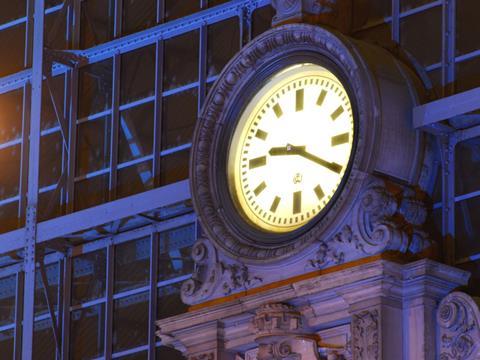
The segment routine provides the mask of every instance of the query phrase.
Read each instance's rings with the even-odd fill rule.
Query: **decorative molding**
[[[213,352],[208,352],[210,353],[206,353],[194,355],[189,357],[189,360],[215,360],[215,353]]]
[[[353,360],[376,360],[380,359],[380,328],[379,309],[374,309],[372,310],[365,310],[353,315],[351,324]]]
[[[348,221],[337,234],[325,240],[320,240],[315,257],[310,262],[311,267],[322,268],[331,265],[335,265],[361,257],[374,255],[387,250],[394,250],[402,252],[418,253],[428,248],[431,244],[427,234],[420,229],[425,222],[427,213],[426,206],[423,202],[415,198],[410,188],[406,188],[400,193],[395,195],[387,190],[387,184],[381,179],[371,177],[370,181],[361,193],[357,202],[352,211]]]
[[[302,354],[297,353],[292,350],[291,340],[285,340],[287,341],[278,342],[267,344],[260,344],[257,356],[257,360],[302,360]]]
[[[257,337],[264,337],[264,336],[300,334],[303,326],[301,313],[299,312],[293,307],[289,305],[280,303],[270,303],[262,306],[256,311],[256,315],[254,319],[254,327]]]
[[[474,299],[466,294],[461,292],[453,292],[444,298],[440,304],[437,313],[437,320],[440,332],[439,341],[439,346],[440,360],[475,360],[480,359],[480,311],[479,309],[480,299]]]

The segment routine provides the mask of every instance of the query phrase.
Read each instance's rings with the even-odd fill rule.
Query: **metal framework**
[[[0,279],[15,274],[15,313],[13,322],[0,327],[0,331],[14,331],[14,358],[31,359],[33,351],[35,323],[50,320],[58,359],[69,359],[72,312],[98,305],[105,307],[103,355],[97,359],[117,358],[136,353],[148,354],[148,359],[155,359],[156,348],[161,344],[155,340],[153,319],[157,317],[158,289],[188,278],[188,274],[166,280],[158,278],[159,254],[162,232],[196,222],[195,216],[183,204],[177,212],[176,205],[189,203],[190,193],[187,180],[160,187],[161,157],[190,148],[189,143],[162,151],[162,98],[194,88],[198,89],[198,110],[204,101],[207,85],[215,80],[216,76],[207,77],[208,26],[233,17],[239,18],[240,46],[252,38],[252,14],[256,9],[269,4],[271,0],[234,0],[208,9],[206,0],[201,1],[202,11],[177,20],[161,23],[165,12],[163,1],[157,0],[157,26],[121,38],[122,0],[117,0],[114,13],[114,40],[85,50],[79,50],[81,0],[68,0],[45,11],[44,0],[28,0],[26,16],[0,26],[1,31],[25,22],[26,30],[25,70],[0,79],[0,94],[23,88],[23,118],[22,135],[19,139],[0,144],[0,149],[21,144],[19,195],[0,201],[0,205],[19,202],[18,217],[25,220],[21,228],[0,235],[0,252],[22,262],[0,269]],[[470,127],[458,129],[451,125],[451,120],[460,121],[473,111],[480,109],[480,87],[454,96],[455,64],[480,56],[480,49],[461,55],[455,55],[455,0],[439,0],[402,12],[399,0],[392,0],[392,15],[375,23],[369,23],[360,31],[385,23],[391,24],[391,37],[394,42],[401,43],[401,20],[434,8],[442,8],[443,40],[441,61],[425,66],[428,72],[441,71],[444,97],[414,109],[414,127],[435,134],[441,151],[443,201],[433,206],[442,209],[444,243],[448,262],[457,263],[480,259],[480,255],[473,255],[468,259],[457,259],[454,252],[455,224],[455,203],[480,196],[480,189],[469,194],[455,195],[455,148],[458,143],[480,136],[480,121],[468,117]],[[113,310],[116,301],[141,294],[148,294],[148,344],[115,353],[112,348]],[[146,103],[154,104],[154,140],[152,154],[119,164],[118,157],[118,134],[122,127],[121,112]],[[111,115],[110,157],[107,167],[81,176],[75,175],[77,125],[106,115]],[[121,69],[121,55],[153,44],[156,51],[154,95],[126,104],[120,104],[119,82]],[[198,80],[174,89],[164,90],[163,68],[165,41],[194,30],[199,32]],[[135,289],[119,292],[114,291],[114,267],[116,245],[146,236],[150,238],[149,284]],[[78,117],[79,92],[79,68],[112,58],[112,99],[110,109],[82,118]],[[106,253],[105,296],[72,307],[73,262],[77,258],[103,249]],[[40,141],[42,137],[57,132],[62,136],[62,173],[57,183],[39,187],[40,155]],[[146,161],[152,161],[152,176],[156,181],[154,189],[116,200],[117,171]],[[74,211],[73,202],[75,181],[109,173],[109,202],[80,211]],[[45,15],[34,18],[33,14],[56,14],[66,19],[68,49],[54,50],[45,48],[43,41]],[[66,204],[66,215],[38,222],[38,196],[48,192]],[[47,91],[54,108],[57,125],[46,130],[40,128],[42,91]],[[36,314],[34,306],[36,283],[40,285],[49,311],[40,315]],[[58,289],[55,298],[50,287],[48,265],[58,264]],[[62,99],[55,91],[52,78],[64,74],[65,92]],[[161,216],[166,210],[178,215],[171,218]],[[55,25],[44,39],[48,43],[49,35],[59,30]],[[37,274],[42,281],[35,280]]]

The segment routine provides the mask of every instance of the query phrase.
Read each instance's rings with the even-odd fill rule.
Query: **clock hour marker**
[[[301,208],[302,192],[300,191],[298,191],[293,193],[293,214],[296,214],[301,212]]]
[[[327,94],[327,91],[326,90],[322,90],[317,100],[316,104],[319,106],[321,106],[323,103]]]
[[[280,202],[281,198],[277,196],[276,196],[273,201],[271,205],[270,210],[271,212],[275,213]]]
[[[344,133],[332,137],[331,140],[331,146],[335,146],[347,143],[349,142],[349,133]]]
[[[280,118],[283,114],[283,112],[279,104],[278,103],[273,106],[273,108],[274,112],[277,118]]]
[[[316,195],[319,200],[323,200],[322,199],[325,195],[320,185],[317,185],[314,189],[314,191]]]
[[[254,193],[257,197],[267,186],[264,180],[262,183],[257,186],[254,190]]]
[[[261,156],[263,157],[260,157],[249,160],[249,169],[252,169],[266,165],[266,156]]]
[[[304,89],[300,89],[296,90],[296,111],[303,111],[304,105]]]
[[[266,140],[268,133],[260,129],[258,129],[255,135],[255,137],[256,137],[262,140]]]
[[[331,115],[331,119],[334,120],[335,120],[344,112],[344,108],[341,106],[339,106]]]

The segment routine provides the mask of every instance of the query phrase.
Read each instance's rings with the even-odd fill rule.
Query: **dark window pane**
[[[218,74],[229,60],[239,51],[240,45],[239,22],[237,16],[209,26],[208,27],[207,53],[208,65],[207,76],[212,76]]]
[[[392,42],[391,37],[391,24],[383,23],[378,25],[368,28],[364,30],[358,31],[355,33],[355,37],[372,43],[376,43],[380,45],[387,45]]]
[[[80,45],[82,49],[103,43],[112,39],[113,35],[115,0],[86,0],[81,3],[80,35]]]
[[[42,130],[54,127],[55,126],[60,126],[56,116],[55,108],[51,99],[49,88],[47,85],[47,81],[44,80],[42,86],[42,105],[41,128]],[[51,78],[49,82],[52,94],[56,100],[55,105],[57,108],[57,110],[62,117],[64,109],[64,77],[65,76],[62,75]]]
[[[161,319],[183,313],[187,311],[188,306],[183,303],[181,299],[180,294],[181,283],[176,283],[176,284],[165,286],[158,289],[157,314],[157,319]]]
[[[182,354],[181,352],[174,349],[170,347],[163,346],[156,348],[156,358],[161,360],[165,359],[166,360],[184,360],[186,359]]]
[[[45,31],[45,35],[44,41],[46,46],[51,49],[58,49],[62,50],[67,48],[66,37],[66,14],[60,10],[45,15],[44,26]]]
[[[163,99],[162,137],[162,150],[185,144],[191,142],[193,131],[197,117],[198,102],[197,89],[195,88],[190,90],[168,96]]]
[[[49,291],[53,305],[55,310],[57,310],[58,296],[59,270],[58,262],[45,267],[45,270],[47,278]],[[40,272],[37,268],[35,279],[35,295],[34,299],[35,311],[35,315],[39,315],[44,314],[48,312],[48,308],[43,285]]]
[[[121,104],[129,103],[149,96],[154,95],[155,81],[155,61],[156,57],[155,52],[155,46],[151,45],[122,55],[121,62],[121,87],[120,91],[121,99]]]
[[[401,45],[417,59],[424,66],[438,63],[441,59],[442,39],[442,7],[437,7],[426,11],[406,17],[401,22]]]
[[[207,0],[208,6],[209,7],[217,6],[218,5],[229,2],[229,0]]]
[[[111,120],[110,116],[106,116],[91,121],[87,121],[79,124],[77,132],[77,152],[76,175],[81,176],[94,171],[103,169],[108,166],[110,159],[110,138]]]
[[[200,10],[200,0],[185,0],[181,1],[177,0],[165,0],[165,21],[169,21],[191,14]]]
[[[358,29],[362,27],[370,26],[373,24],[377,24],[384,21],[385,17],[392,16],[391,1],[379,0],[357,0],[352,2],[353,8],[353,28]]]
[[[432,2],[436,0],[401,0],[400,3],[400,7],[402,12],[405,11],[422,6],[423,5],[424,5]]]
[[[113,351],[115,352],[147,344],[148,340],[148,328],[149,316],[148,301],[149,299],[148,292],[137,294],[114,301],[113,330]]]
[[[0,49],[2,49],[0,60],[0,77],[2,77],[14,73],[23,69],[24,67],[25,34],[25,24],[22,24],[0,31]],[[8,49],[8,51],[4,50]]]
[[[477,261],[473,261],[455,266],[471,273],[471,277],[469,279],[469,284],[467,289],[462,291],[468,292],[467,293],[478,297],[480,294],[480,260],[475,260]]]
[[[8,203],[4,205],[0,206],[0,232],[6,232],[17,228],[20,226],[18,216],[18,201],[13,201],[15,202]]]
[[[272,19],[275,14],[274,9],[269,5],[262,7],[255,10],[252,15],[252,38],[253,38],[261,34],[271,28]]]
[[[456,194],[459,195],[466,194],[471,192],[480,190],[480,138],[475,138],[468,141],[459,143],[456,147],[456,180],[455,178]]]
[[[477,0],[457,0],[456,11],[457,11],[456,18],[457,18],[456,25],[456,39],[457,55],[464,54],[476,50],[480,48],[480,39],[478,35],[480,32],[480,23],[478,20],[478,16],[480,13],[480,2]]]
[[[104,174],[106,175],[102,175],[80,181],[75,184],[75,201],[74,203],[75,211],[81,210],[87,208],[107,202],[108,194],[108,185],[109,174]]]
[[[115,249],[115,273],[114,290],[116,293],[148,285],[149,281],[150,251],[150,236],[133,241],[131,241],[117,245]]]
[[[154,102],[151,102],[123,111],[120,114],[118,161],[121,163],[149,155],[153,153],[154,113]]]
[[[194,82],[198,80],[198,45],[199,38],[198,31],[194,31],[172,38],[165,41],[164,75],[164,89],[166,90],[171,89]],[[181,4],[178,0],[174,0],[179,4]]]
[[[37,213],[38,221],[43,221],[57,217],[63,215],[63,212],[61,202],[61,192],[62,188],[56,189],[45,192],[39,193],[38,205],[38,209]]]
[[[142,351],[137,353],[125,356],[120,357],[117,359],[126,360],[147,360],[148,358],[148,352],[146,351]],[[163,359],[168,360],[175,360],[172,358],[167,358],[163,357],[165,358],[158,358],[161,360]]]
[[[80,303],[103,297],[105,293],[106,265],[106,249],[100,250],[73,258],[72,279],[72,305],[76,305]]]
[[[480,242],[477,240],[480,239],[480,228],[478,225],[478,219],[480,219],[480,197],[478,197],[456,203],[455,208],[456,253],[456,258],[463,258],[480,252]]]
[[[56,356],[56,346],[50,318],[35,322],[34,326],[33,345],[33,360],[55,360]]]
[[[21,149],[21,145],[15,145],[0,150],[0,167],[1,171],[0,180],[0,200],[12,197],[18,195],[19,185],[20,169]]]
[[[148,161],[138,164],[134,165],[118,170],[118,190],[117,197],[120,198],[128,196],[142,192],[153,188],[152,161]]]
[[[156,0],[124,0],[123,7],[123,24],[122,31],[123,35],[126,35],[154,26],[156,22]]]
[[[26,16],[26,0],[15,0],[17,1],[12,1],[7,4],[9,5],[3,5],[0,14],[0,25],[20,18]]]
[[[42,136],[40,140],[40,157],[39,180],[40,187],[52,185],[57,183],[62,172],[62,161],[63,139],[61,132],[57,130],[57,132]]]
[[[0,354],[2,354],[2,357],[6,359],[13,359],[14,343],[14,330],[12,329],[13,330],[9,330],[1,332],[0,333]]]
[[[89,65],[80,69],[79,74],[79,104],[78,117],[82,118],[111,108],[112,96],[112,68],[113,64],[112,59],[107,59],[107,60]]]
[[[16,275],[4,278],[0,278],[0,283],[1,294],[0,301],[0,326],[11,324],[15,321],[15,305],[16,283]]]
[[[480,86],[480,57],[475,57],[475,58],[468,60],[456,63],[455,67],[456,69],[456,75],[457,79],[456,84],[456,91],[459,92],[465,91]]]
[[[81,360],[95,358],[103,355],[104,349],[104,326],[105,320],[104,315],[104,304],[100,304],[87,308],[74,311],[71,314],[70,356],[72,360]]]
[[[22,131],[23,93],[22,88],[4,94],[0,94],[0,144],[9,141],[20,138]]]
[[[188,274],[193,271],[193,261],[191,258],[191,247],[196,239],[195,232],[195,224],[190,224],[185,226],[173,229],[160,233],[159,260],[159,281],[161,281]]]
[[[162,157],[160,167],[160,185],[165,185],[183,180],[188,178],[189,174],[189,150],[184,150],[186,151],[181,151],[168,155]]]

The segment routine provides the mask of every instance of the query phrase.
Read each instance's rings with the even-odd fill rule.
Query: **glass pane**
[[[148,155],[152,154],[153,150],[154,118],[154,102],[151,102],[120,112],[118,162],[121,163]]]
[[[77,126],[77,151],[76,172],[76,176],[80,176],[99,170],[106,168],[109,164],[110,160],[110,142],[111,116],[105,116],[94,120],[81,123]]]
[[[20,226],[18,216],[18,207],[19,201],[13,201],[15,202],[8,203],[4,205],[0,206],[0,232],[5,232],[10,231],[19,227]]]
[[[52,13],[46,14],[45,17],[44,29],[45,29],[44,37],[45,46],[52,49],[57,49],[61,50],[67,48],[66,37],[66,13],[59,10]]]
[[[0,353],[2,354],[2,358],[7,359],[13,359],[14,343],[14,330],[12,329],[13,330],[9,330],[1,332],[0,333]]]
[[[131,241],[117,245],[115,249],[115,274],[114,289],[115,293],[132,289],[148,285],[149,281],[150,251],[150,236],[133,241]]]
[[[455,211],[456,251],[456,255],[457,259],[466,257],[480,252],[480,229],[478,225],[478,219],[480,219],[480,197],[478,197],[456,203],[455,206]]]
[[[149,299],[148,292],[134,295],[114,301],[113,328],[113,351],[115,352],[147,344],[148,340],[149,308]]]
[[[230,1],[231,0],[207,0],[208,6],[209,7],[211,7],[219,5]]]
[[[62,173],[62,161],[63,141],[63,137],[60,131],[59,131],[40,137],[40,157],[39,180],[40,187],[52,185],[57,183]]]
[[[147,360],[148,358],[148,353],[147,351],[143,351],[137,353],[125,356],[120,357],[117,359],[126,360]],[[164,360],[162,359],[169,360],[175,360],[172,358],[159,358],[159,360]]]
[[[269,5],[262,7],[255,10],[252,15],[252,38],[253,38],[261,34],[271,28],[272,19],[275,14],[274,9]]]
[[[188,306],[184,304],[181,300],[180,294],[181,282],[175,284],[162,287],[158,289],[157,314],[157,319],[161,319],[183,313],[187,311]]]
[[[33,345],[33,360],[55,360],[56,356],[56,346],[53,332],[50,318],[35,322],[34,326]]]
[[[8,3],[8,6],[2,6],[2,11],[0,11],[0,25],[20,18],[26,16],[26,0],[17,0]]]
[[[455,152],[456,156],[455,189],[456,195],[461,195],[480,190],[480,138],[476,138],[460,143],[456,146]]]
[[[82,68],[79,71],[79,98],[78,117],[82,118],[111,108],[112,104],[112,79],[113,63],[112,59],[108,59],[101,62],[95,63]]]
[[[6,199],[17,195],[19,188],[20,167],[21,151],[21,145],[15,145],[0,150],[0,167],[1,171],[0,180],[0,200]]]
[[[162,157],[160,163],[160,185],[165,185],[187,179],[189,175],[189,148],[188,150],[176,152],[172,154]]]
[[[430,3],[436,0],[401,0],[400,3],[400,7],[402,12]]]
[[[76,182],[75,187],[75,197],[74,206],[76,211],[87,208],[107,202],[108,196],[108,186],[109,176],[109,174],[102,175]]]
[[[73,258],[72,271],[72,305],[76,305],[80,303],[96,299],[105,296],[106,262],[106,249],[100,250]]]
[[[154,26],[156,23],[156,0],[124,0],[123,7],[123,19],[122,34],[127,35]]]
[[[456,41],[457,55],[464,54],[476,50],[480,48],[480,39],[478,35],[480,32],[480,23],[478,20],[478,16],[480,13],[480,2],[477,0],[458,0],[456,7],[456,19],[457,17],[456,26]]]
[[[198,102],[197,89],[195,88],[190,90],[168,96],[163,98],[162,138],[162,150],[185,144],[191,142],[194,128],[197,117]]]
[[[133,101],[154,95],[155,85],[155,61],[156,57],[155,52],[155,46],[151,45],[122,55],[121,60],[121,87],[120,91],[121,101],[120,99],[121,104],[129,103]]]
[[[104,349],[104,325],[105,323],[104,304],[99,304],[88,308],[76,310],[71,313],[71,324],[70,347],[70,356],[72,360],[81,360],[95,358],[103,355]]]
[[[46,192],[40,193],[38,200],[38,209],[37,213],[38,221],[43,221],[57,217],[63,215],[63,210],[61,204],[61,192],[59,188],[57,192],[56,189]]]
[[[199,38],[198,31],[194,31],[169,39],[165,41],[164,75],[164,89],[166,90],[171,89],[194,82],[198,80],[198,56]],[[183,2],[174,1],[183,4]]]
[[[156,358],[160,360],[184,360],[186,359],[182,354],[181,352],[174,349],[170,347],[162,346],[157,348],[156,349]]]
[[[200,0],[181,0],[183,1],[175,0],[165,0],[165,21],[169,21],[191,14],[200,10]]]
[[[19,89],[4,94],[0,94],[0,124],[3,124],[0,128],[0,144],[16,139],[20,138],[22,133],[22,124],[23,102],[23,89]]]
[[[54,264],[46,266],[45,270],[47,278],[50,297],[56,312],[58,305],[58,294],[59,272],[59,267],[58,263],[54,263]],[[40,271],[36,269],[35,284],[35,292],[34,301],[35,311],[35,315],[39,315],[44,314],[48,312],[48,308],[44,290],[43,283],[41,277]]]
[[[45,79],[42,84],[42,105],[41,128],[43,130],[48,129],[59,125],[51,98],[50,92]],[[59,113],[63,115],[64,107],[64,77],[65,76],[62,75],[51,78],[49,82],[52,93],[57,100],[56,104],[55,104],[59,112]]]
[[[441,58],[442,40],[442,7],[436,7],[429,10],[409,16],[401,20],[401,45],[417,59],[423,65],[429,65],[440,62]]]
[[[188,274],[193,271],[193,261],[191,258],[191,248],[196,239],[195,232],[195,224],[190,224],[185,226],[173,229],[160,233],[159,258],[159,281],[161,281]]]
[[[115,5],[115,0],[83,0],[81,4],[80,35],[80,47],[83,49],[106,42],[113,38],[114,15]]]
[[[2,49],[0,60],[0,77],[2,77],[14,73],[23,69],[24,67],[25,34],[25,24],[22,24],[0,31],[0,49]],[[4,50],[8,48],[8,52]]]
[[[473,261],[463,264],[459,265],[455,265],[458,267],[462,269],[471,273],[471,277],[469,279],[469,284],[467,289],[462,291],[478,296],[479,293],[480,295],[480,260],[475,260],[477,261]]]
[[[0,278],[0,283],[1,294],[0,301],[0,326],[8,325],[15,322],[15,305],[16,283],[16,275],[4,278]]]
[[[379,0],[366,0],[360,1],[352,1],[353,9],[353,28],[356,29],[373,24],[378,24],[379,22],[383,22],[385,18],[392,15],[391,1]]]
[[[391,25],[386,23],[382,23],[382,24],[368,28],[364,30],[358,31],[355,33],[355,37],[369,42],[374,42],[383,45],[387,45],[391,43]]]
[[[469,90],[476,87],[480,86],[480,57],[475,57],[475,58],[460,62],[456,63],[455,67],[456,71],[456,79],[457,77],[456,86],[456,91],[461,92]]]
[[[207,55],[207,76],[209,77],[220,73],[223,68],[230,59],[239,51],[240,46],[239,22],[237,17],[234,17],[208,26]]]
[[[117,198],[121,198],[142,192],[153,188],[152,161],[147,161],[118,170],[118,187]]]

